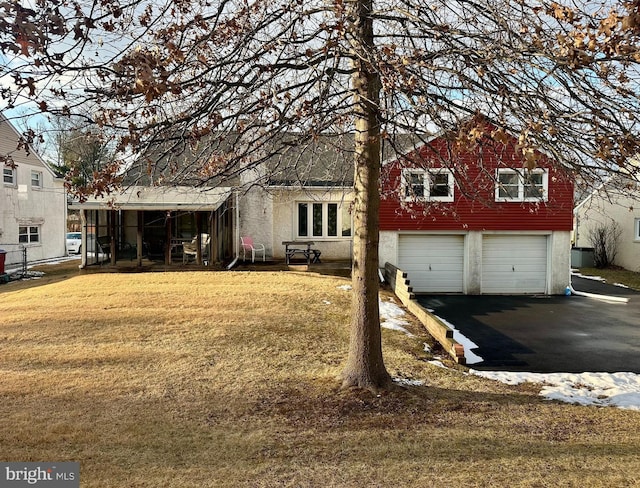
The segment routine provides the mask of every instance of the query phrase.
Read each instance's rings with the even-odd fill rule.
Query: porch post
[[[210,236],[209,255],[209,267],[213,263],[218,262],[218,256],[217,247],[218,243],[217,228],[217,211],[213,210],[210,213],[210,217],[209,232]]]
[[[137,257],[136,255],[137,263],[137,267],[142,267],[143,240],[143,223],[144,215],[143,211],[137,211],[137,232],[136,247]]]
[[[198,265],[202,265],[202,225],[201,212],[196,212],[196,233],[197,231],[196,238],[196,262]]]
[[[116,223],[116,210],[110,210],[110,220],[109,224],[110,230],[110,251],[111,249],[110,263],[112,266],[116,266],[116,232],[117,228]]]
[[[172,261],[171,254],[172,227],[171,222],[171,212],[169,209],[166,214],[165,225],[166,246],[165,247],[165,264],[170,265]]]

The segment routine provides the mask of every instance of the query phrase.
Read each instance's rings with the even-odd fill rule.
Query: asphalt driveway
[[[614,303],[577,296],[488,296],[428,295],[418,296],[419,303],[452,324],[464,335],[479,346],[472,351],[482,358],[482,362],[471,365],[474,369],[540,372],[628,372],[640,373],[640,293],[578,277],[573,277],[573,288],[585,292],[628,297],[629,303]]]

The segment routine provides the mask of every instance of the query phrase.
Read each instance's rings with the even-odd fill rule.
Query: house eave
[[[71,202],[68,208],[82,210],[116,210],[149,211],[165,210],[172,211],[216,211],[232,193],[234,188],[228,187],[205,188],[175,187],[130,187],[117,193],[113,193],[104,197],[91,197],[83,202]]]

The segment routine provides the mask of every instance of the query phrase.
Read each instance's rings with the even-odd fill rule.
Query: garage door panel
[[[483,236],[482,282],[482,293],[502,293],[525,294],[542,293],[546,292],[547,248],[547,236],[527,236],[507,235],[505,236]]]
[[[442,235],[435,236],[417,235],[400,236],[399,243],[399,267],[407,273],[414,292],[452,293],[461,293],[463,288],[464,237],[458,235],[454,236]]]

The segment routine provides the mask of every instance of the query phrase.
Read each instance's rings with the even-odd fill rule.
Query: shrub
[[[596,268],[604,268],[609,266],[614,263],[618,251],[619,241],[622,231],[621,225],[614,221],[598,225],[589,230],[588,238],[594,250],[594,260]]]

